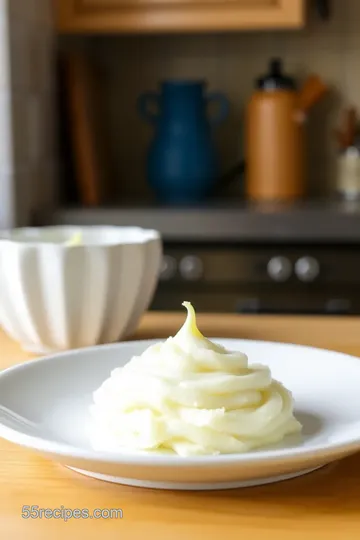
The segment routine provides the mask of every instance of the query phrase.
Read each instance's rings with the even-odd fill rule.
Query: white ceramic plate
[[[263,484],[294,477],[308,472],[360,450],[360,359],[329,351],[293,345],[251,341],[216,339],[228,349],[245,351],[251,363],[264,363],[270,366],[274,376],[293,392],[296,405],[295,412],[304,427],[302,436],[290,437],[278,446],[244,454],[183,458],[176,456],[111,454],[95,452],[88,443],[89,407],[93,392],[109,375],[112,369],[127,362],[132,355],[141,353],[152,341],[122,343],[72,351],[28,362],[3,371],[0,375],[0,436],[14,442],[33,449],[84,474],[109,481],[138,486],[168,489],[221,489]]]

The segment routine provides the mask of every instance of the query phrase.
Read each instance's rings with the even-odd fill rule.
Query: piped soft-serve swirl
[[[249,365],[247,356],[243,353],[230,351],[204,337],[197,328],[194,310],[190,303],[184,302],[188,315],[184,325],[175,336],[151,346],[139,356],[134,357],[123,367],[114,369],[110,376],[94,394],[94,402],[91,407],[92,424],[91,441],[95,449],[116,452],[167,452],[185,456],[196,455],[240,453],[281,441],[286,435],[299,432],[302,427],[293,415],[293,400],[291,394],[282,384],[272,379],[270,370],[267,366]]]

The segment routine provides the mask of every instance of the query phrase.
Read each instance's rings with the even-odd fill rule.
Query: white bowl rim
[[[118,463],[141,466],[180,467],[197,466],[208,467],[218,466],[227,467],[232,464],[256,464],[276,462],[280,460],[284,463],[290,462],[298,457],[302,459],[320,456],[325,459],[338,455],[340,451],[351,453],[360,449],[360,429],[358,436],[346,436],[338,443],[331,442],[314,445],[308,448],[299,447],[268,450],[239,454],[225,454],[214,456],[207,456],[182,457],[175,455],[140,454],[122,453],[116,454],[103,451],[88,450],[36,436],[28,435],[2,424],[0,420],[0,436],[10,441],[31,449],[50,454],[64,457],[111,464]],[[88,354],[95,351],[114,350],[118,349],[125,345],[131,346],[132,344],[148,346],[163,339],[149,339],[147,340],[131,340],[117,343],[88,347],[61,352],[27,361],[0,371],[0,379],[9,373],[19,370],[29,369],[32,365],[44,362],[50,362],[65,356]],[[342,360],[354,362],[360,367],[360,360],[355,356],[327,349],[290,343],[285,343],[270,341],[212,337],[213,340],[231,344],[231,342],[240,341],[245,344],[260,343],[265,346],[298,347],[304,350],[323,352],[328,352]]]
[[[70,225],[51,225],[31,227],[18,227],[14,228],[0,229],[0,245],[14,245],[24,247],[43,247],[55,246],[60,249],[77,249],[90,248],[96,246],[104,247],[130,245],[143,245],[148,243],[161,241],[161,233],[154,229],[135,226],[97,225]],[[46,232],[46,231],[55,233],[60,231],[65,232],[70,236],[80,232],[90,231],[107,232],[115,231],[126,233],[136,233],[140,237],[127,242],[121,241],[112,241],[104,244],[95,242],[91,243],[69,245],[65,242],[60,242],[48,240],[44,242],[35,238],[31,242],[31,236],[27,236],[28,234]],[[26,238],[26,243],[19,238],[13,238],[16,233],[25,235],[21,238]]]

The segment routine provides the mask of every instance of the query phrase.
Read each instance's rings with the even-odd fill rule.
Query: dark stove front
[[[164,255],[159,284],[151,308],[155,310],[182,311],[181,303],[185,300],[191,301],[199,312],[223,312],[283,314],[360,315],[360,247],[355,245],[268,245],[218,244],[170,243],[164,245]]]

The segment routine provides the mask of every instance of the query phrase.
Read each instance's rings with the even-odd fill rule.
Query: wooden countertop
[[[5,540],[26,538],[30,540],[57,539],[77,539],[81,533],[87,540],[96,539],[106,540],[110,539],[139,540],[155,534],[157,540],[190,540],[246,537],[252,540],[262,540],[266,533],[268,540],[302,540],[305,536],[311,540],[358,540],[360,536],[360,454],[347,459],[305,477],[269,486],[239,490],[206,492],[176,492],[149,490],[114,485],[81,476],[16,445],[0,440],[0,538]],[[323,347],[360,356],[360,320],[355,318],[241,316],[198,315],[199,327],[205,335],[293,342]],[[61,519],[25,519],[21,517],[23,505],[52,509],[64,507],[69,509],[122,508],[123,519],[72,519],[66,522]],[[145,315],[135,338],[166,337],[175,332],[184,319],[184,315],[157,313]],[[0,369],[26,360],[30,357],[0,331]]]

